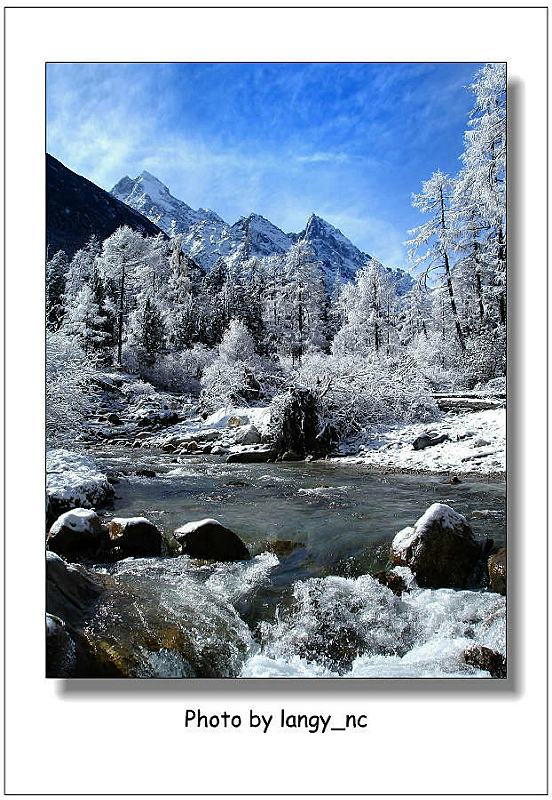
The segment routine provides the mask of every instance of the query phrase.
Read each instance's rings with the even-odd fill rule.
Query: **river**
[[[458,665],[461,648],[474,641],[505,650],[504,598],[487,592],[417,590],[398,599],[366,575],[386,567],[390,543],[397,530],[414,523],[433,502],[447,503],[467,517],[478,540],[492,538],[497,546],[505,543],[505,483],[466,479],[458,485],[445,484],[443,476],[377,475],[357,466],[346,466],[330,461],[248,465],[230,464],[208,455],[175,457],[153,450],[111,449],[93,453],[106,472],[119,473],[113,510],[115,516],[144,516],[168,532],[191,520],[214,517],[240,535],[255,558],[249,563],[222,565],[196,564],[186,557],[167,559],[130,559],[108,568],[125,579],[158,584],[164,580],[179,592],[190,591],[190,579],[217,591],[236,610],[251,634],[247,655],[239,669],[243,676],[433,676],[481,674]],[[276,558],[267,542],[292,542]],[[136,477],[136,469],[154,470],[156,477]]]

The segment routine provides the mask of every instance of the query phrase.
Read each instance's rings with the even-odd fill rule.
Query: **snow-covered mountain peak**
[[[322,264],[327,286],[332,284],[338,273],[344,281],[353,280],[359,268],[371,260],[371,256],[361,251],[337,228],[315,213],[311,214],[303,231],[293,236],[294,240],[307,244],[314,252],[317,258]]]
[[[172,196],[167,186],[146,170],[132,180],[126,176],[113,187],[111,194],[120,200],[146,216],[163,230],[170,235],[183,232],[200,219],[198,214],[185,203]]]
[[[135,180],[135,184],[145,193],[149,195],[152,200],[167,197],[171,197],[169,188],[147,170],[144,170]]]

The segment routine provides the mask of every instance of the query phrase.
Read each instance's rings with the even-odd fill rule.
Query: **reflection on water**
[[[182,458],[176,464],[163,454],[139,455],[124,451],[102,460],[107,470],[133,472],[145,466],[159,473],[155,479],[124,476],[116,486],[115,513],[124,516],[145,516],[169,531],[191,520],[214,517],[238,533],[254,553],[262,552],[268,540],[289,540],[305,545],[288,559],[298,566],[303,561],[309,574],[336,574],[353,575],[385,566],[390,542],[397,531],[415,522],[433,502],[446,502],[468,518],[478,539],[492,538],[498,546],[505,541],[505,483],[466,481],[458,485],[447,484],[441,476],[377,475],[353,466],[346,467],[329,462],[246,465],[228,465],[210,457]]]

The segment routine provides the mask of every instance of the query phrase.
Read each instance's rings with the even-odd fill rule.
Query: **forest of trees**
[[[69,260],[62,250],[52,255],[46,266],[49,392],[62,392],[63,380],[80,386],[91,370],[118,367],[137,374],[164,389],[199,395],[206,410],[213,410],[239,395],[267,400],[287,386],[299,383],[315,388],[346,434],[367,421],[422,417],[432,390],[468,388],[506,373],[506,78],[504,64],[488,64],[477,73],[472,86],[473,102],[457,176],[435,171],[412,198],[424,221],[410,233],[408,245],[415,285],[409,293],[398,297],[391,273],[373,259],[360,269],[353,283],[337,284],[328,291],[311,249],[297,242],[284,254],[230,264],[221,259],[208,274],[182,251],[181,236],[146,238],[124,226],[102,242],[92,239]]]

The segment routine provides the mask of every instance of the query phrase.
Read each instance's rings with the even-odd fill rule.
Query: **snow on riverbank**
[[[475,473],[485,475],[505,472],[506,411],[502,408],[483,411],[444,415],[442,419],[430,425],[426,423],[396,426],[381,426],[366,432],[366,436],[357,454],[342,456],[339,460],[343,463],[367,465],[376,468],[428,472],[450,472],[456,474]],[[414,439],[428,432],[434,438],[446,434],[449,438],[440,444],[417,451],[413,449]]]
[[[233,452],[238,452],[243,449],[243,445],[258,444],[263,436],[267,434],[270,422],[270,406],[246,407],[231,407],[221,408],[206,418],[196,415],[168,428],[162,433],[157,434],[148,441],[150,445],[161,446],[165,443],[179,441],[184,444],[193,440],[200,443],[208,443],[224,448],[226,453]],[[242,437],[249,431],[250,438],[243,441]]]
[[[75,507],[90,508],[103,504],[114,493],[106,475],[101,472],[96,462],[88,456],[61,448],[48,451],[46,457],[46,480],[47,510],[57,514],[63,509],[67,510]]]

